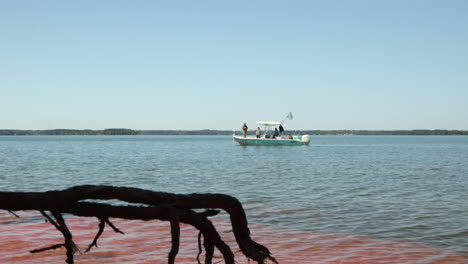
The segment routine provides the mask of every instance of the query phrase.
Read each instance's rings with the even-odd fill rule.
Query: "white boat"
[[[254,136],[240,136],[236,135],[234,130],[233,138],[235,141],[244,146],[249,145],[286,145],[290,146],[299,145],[309,145],[311,139],[310,135],[301,135],[303,136],[289,134],[289,135],[280,134],[277,136],[272,132],[276,130],[273,128],[282,128],[282,125],[286,119],[292,119],[292,113],[288,113],[287,117],[281,122],[277,122],[263,121],[256,122],[258,126],[263,126],[262,135],[261,133],[260,137]]]

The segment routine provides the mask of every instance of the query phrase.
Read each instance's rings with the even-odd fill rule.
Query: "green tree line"
[[[86,130],[64,129],[42,130],[24,130],[4,129],[0,130],[0,135],[13,136],[41,135],[137,135],[141,134],[137,131],[129,129],[122,129],[119,128],[115,129],[93,130]]]
[[[114,129],[94,130],[57,129],[49,130],[26,130],[4,129],[0,129],[0,136],[13,136],[42,135],[232,135],[232,130],[211,130],[207,129],[203,130],[136,130],[120,128],[112,128]],[[287,130],[283,133],[319,135],[468,135],[468,130],[431,130],[419,129],[417,130],[312,130],[290,131]],[[253,134],[252,130],[249,134]]]
[[[415,130],[312,130],[302,131],[301,134],[322,135],[468,135],[468,130],[436,130],[420,129]]]

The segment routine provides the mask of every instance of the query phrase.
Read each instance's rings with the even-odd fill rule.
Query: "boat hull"
[[[261,138],[245,137],[233,136],[234,140],[243,146],[251,145],[264,146],[285,145],[291,146],[298,145],[308,145],[309,141],[303,141],[296,139],[281,139]]]

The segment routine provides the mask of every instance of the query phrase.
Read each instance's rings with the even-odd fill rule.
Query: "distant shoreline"
[[[96,130],[59,129],[45,130],[28,130],[6,129],[0,129],[0,136],[24,136],[47,135],[232,135],[233,131],[231,130],[211,130],[207,129],[201,130],[137,130],[117,128],[112,129]],[[440,129],[432,130],[419,129],[415,130],[307,130],[285,131],[285,133],[319,135],[468,135],[468,130],[448,130]]]

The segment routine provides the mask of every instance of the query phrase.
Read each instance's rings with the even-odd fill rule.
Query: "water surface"
[[[43,191],[85,184],[100,184],[137,187],[152,190],[178,193],[213,192],[230,194],[240,199],[247,211],[249,221],[253,224],[274,229],[341,236],[364,236],[377,241],[398,241],[468,256],[468,137],[460,136],[313,136],[310,146],[239,146],[226,136],[28,136],[24,137],[0,137],[0,189],[15,191]]]

